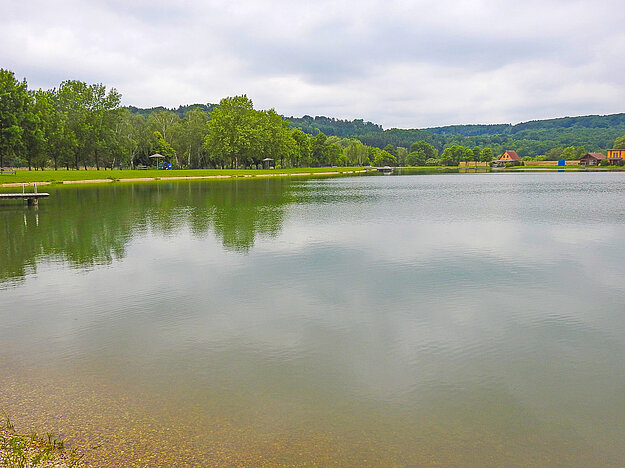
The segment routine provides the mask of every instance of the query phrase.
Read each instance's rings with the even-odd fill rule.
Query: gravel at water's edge
[[[0,428],[0,467],[57,468],[88,468],[88,466],[81,462],[79,456],[63,448],[62,442],[56,440],[51,437],[45,437],[34,435],[25,435],[17,434],[13,431],[6,429]]]

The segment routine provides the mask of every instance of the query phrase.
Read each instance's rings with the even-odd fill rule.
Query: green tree
[[[449,166],[457,166],[460,161],[467,161],[472,158],[473,152],[471,148],[458,145],[453,145],[445,149],[440,157],[442,165]]]
[[[0,167],[4,166],[5,158],[15,156],[23,147],[22,134],[23,136],[23,123],[29,100],[29,95],[26,80],[21,82],[16,79],[12,71],[0,69]]]
[[[565,148],[564,149],[560,154],[560,158],[563,159],[567,160],[571,160],[575,159],[577,152],[576,148],[574,146],[570,146]]]
[[[154,150],[158,153],[165,156],[166,160],[170,161],[176,156],[176,152],[170,144],[170,143],[165,140],[162,135],[159,131],[153,132],[154,140]]]
[[[250,161],[256,166],[260,164],[264,158],[270,158],[276,161],[280,161],[281,166],[285,166],[285,159],[289,161],[294,154],[299,150],[289,128],[288,123],[278,114],[272,109],[265,111],[254,111],[254,123],[251,142],[251,148]]]
[[[171,137],[170,132],[174,124],[179,121],[179,116],[174,112],[167,110],[159,110],[151,113],[148,117],[148,122],[151,132],[158,131],[166,141],[170,141]]]
[[[562,159],[562,154],[565,148],[561,147],[556,147],[547,151],[545,155],[548,161],[556,161],[560,159]]]
[[[211,118],[208,123],[208,131],[204,140],[204,145],[209,152],[219,156],[237,169],[240,162],[247,162],[250,158],[250,153],[252,149],[252,139],[254,131],[254,114],[253,103],[246,95],[223,98],[218,106],[211,114]]]
[[[410,145],[410,152],[421,152],[424,156],[424,161],[430,158],[437,158],[439,153],[437,148],[423,140],[420,140],[415,142]]]
[[[207,152],[204,144],[204,140],[208,131],[207,120],[208,122],[208,113],[197,107],[189,110],[183,119],[179,120],[172,125],[170,131],[170,137],[172,145],[176,151],[183,159],[176,162],[181,166],[185,166],[188,168],[205,166],[207,161]]]
[[[385,150],[381,150],[376,154],[374,161],[374,166],[397,166],[397,160],[395,156]]]
[[[45,92],[52,105],[51,115],[52,119],[47,121],[46,131],[47,135],[47,146],[55,171],[61,165],[65,166],[68,170],[73,161],[75,153],[75,149],[78,145],[76,134],[72,130],[70,125],[68,113],[62,109],[60,96],[57,90],[52,90]]]
[[[613,149],[625,149],[625,135],[619,136],[621,137],[616,138],[613,144]]]
[[[408,151],[406,147],[404,147],[398,146],[396,152],[397,162],[399,166],[405,166],[406,164],[406,160],[408,153]]]
[[[298,129],[292,129],[291,135],[295,143],[295,149],[293,155],[292,163],[294,167],[299,167],[309,165],[311,162],[312,151],[311,138],[304,132]]]
[[[484,147],[481,152],[479,161],[487,163],[487,164],[494,160],[494,153],[491,147]]]
[[[409,153],[406,158],[406,164],[409,166],[424,166],[427,159],[426,153],[422,150],[417,150]]]
[[[90,124],[93,134],[93,149],[94,161],[97,169],[99,170],[101,163],[101,158],[103,158],[104,167],[111,165],[115,161],[117,143],[115,139],[115,128],[120,115],[117,111],[121,101],[121,94],[116,89],[112,88],[107,92],[106,87],[101,84],[94,84],[89,86],[89,96],[90,100],[87,105],[89,109],[88,113]]]
[[[57,135],[67,139],[62,146],[71,148],[73,155],[73,166],[79,170],[80,163],[86,170],[88,164],[95,164],[99,170],[100,164],[100,156],[109,143],[109,138],[115,129],[111,128],[114,119],[108,114],[115,111],[119,106],[121,96],[114,88],[107,92],[105,86],[101,84],[88,85],[82,81],[71,80],[63,82],[55,93],[55,104],[57,117],[63,122],[63,131]]]
[[[342,150],[341,145],[334,143],[328,145],[327,152],[328,156],[327,165],[332,166],[339,165],[342,154]]]
[[[396,157],[397,157],[397,147],[394,145],[389,143],[382,149],[385,151],[391,154]]]
[[[319,132],[312,140],[311,144],[312,160],[312,164],[318,166],[328,165],[329,155],[327,141],[327,136],[323,132]]]
[[[204,145],[204,140],[208,131],[208,114],[200,109],[196,108],[189,111],[184,120],[184,131],[187,155],[187,167],[194,167],[199,168],[206,166],[206,153]]]
[[[368,153],[368,147],[356,139],[352,139],[349,144],[349,145],[344,148],[343,151],[345,158],[347,164],[355,166],[361,166],[369,162]]]
[[[474,146],[472,149],[471,154],[471,158],[470,156],[469,161],[473,161],[475,164],[475,168],[479,164],[477,163],[481,161],[482,149],[480,146]]]
[[[25,115],[23,126],[23,141],[29,170],[34,166],[41,169],[45,168],[48,157],[48,125],[51,119],[52,106],[47,94],[42,91],[34,92],[30,90],[27,109]]]
[[[151,147],[153,135],[149,131],[146,120],[141,114],[135,114],[124,108],[119,110],[119,117],[116,122],[115,129],[117,148],[121,159],[120,163],[127,165],[134,169],[138,156],[142,154],[147,157]]]

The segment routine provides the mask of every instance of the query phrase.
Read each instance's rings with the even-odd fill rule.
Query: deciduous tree
[[[18,81],[12,72],[4,69],[0,69],[0,167],[4,166],[5,158],[15,156],[23,146],[22,136],[23,134],[23,124],[28,103],[29,97],[26,80]]]

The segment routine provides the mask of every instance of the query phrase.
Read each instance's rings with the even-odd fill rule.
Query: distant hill
[[[453,125],[420,129],[384,129],[379,125],[359,119],[350,121],[319,116],[315,117],[307,116],[301,118],[287,117],[292,126],[314,135],[321,131],[327,135],[335,135],[341,137],[356,138],[368,145],[382,148],[389,144],[408,148],[415,141],[424,140],[441,150],[448,145],[455,144],[466,146],[490,146],[497,153],[506,149],[514,149],[522,156],[536,156],[556,147],[583,146],[589,151],[602,151],[612,146],[615,139],[625,133],[625,113],[608,115],[594,115],[530,121],[516,124]]]
[[[574,117],[568,117],[540,120],[536,120],[520,123],[515,125],[507,124],[479,125],[454,125],[438,127],[434,127],[423,129],[430,132],[443,135],[454,135],[472,136],[506,134],[512,134],[528,130],[542,130],[559,129],[582,128],[590,129],[597,128],[606,128],[621,127],[625,126],[625,112],[620,114],[602,115],[593,115]]]
[[[384,131],[381,125],[359,119],[353,120],[343,120],[322,116],[311,117],[307,114],[300,118],[292,117],[286,117],[292,127],[298,128],[306,133],[314,135],[321,132],[327,135],[333,135],[341,137],[349,137],[357,134],[366,133],[380,133]]]
[[[180,119],[184,117],[188,111],[194,108],[198,108],[206,112],[212,112],[213,109],[217,107],[217,104],[206,103],[208,104],[202,104],[180,105],[177,109],[173,108],[170,109],[162,106],[155,107],[149,108],[140,108],[133,106],[125,106],[133,113],[142,115],[147,116],[153,112],[166,110],[171,111],[179,115]]]
[[[506,133],[513,127],[511,124],[472,124],[468,125],[453,125],[438,127],[425,128],[423,130],[440,135],[459,135],[468,136],[491,135]]]

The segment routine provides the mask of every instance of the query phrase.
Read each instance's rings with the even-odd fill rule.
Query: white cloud
[[[567,115],[620,112],[625,93],[623,60],[625,11],[620,1],[562,1],[460,0],[303,2],[295,1],[122,2],[118,0],[92,2],[68,1],[44,2],[38,0],[10,4],[0,19],[0,63],[28,81],[32,87],[53,87],[66,78],[103,83],[121,91],[124,103],[140,106],[173,105],[216,101],[227,95],[247,93],[260,108],[274,107],[285,115],[321,114],[343,118],[363,118],[391,127],[419,127],[445,124],[510,122]]]

